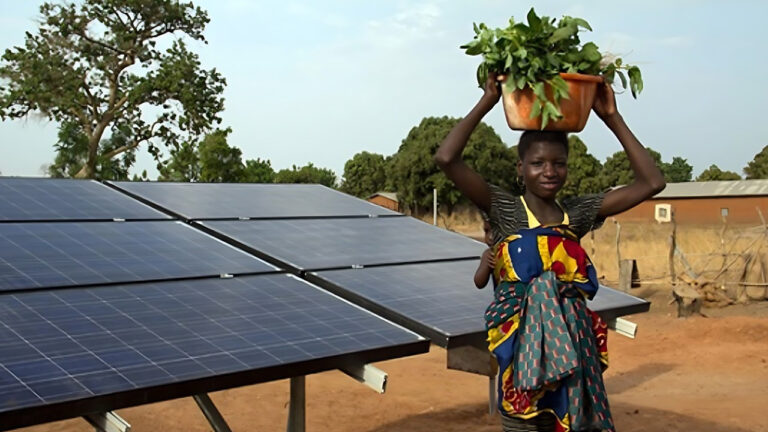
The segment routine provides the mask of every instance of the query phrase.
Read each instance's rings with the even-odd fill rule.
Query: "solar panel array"
[[[315,184],[232,184],[210,183],[161,183],[139,182],[111,182],[111,184],[143,200],[188,220],[214,219],[330,217],[402,216],[400,214],[371,203],[357,199],[324,186]]]
[[[168,216],[148,206],[119,193],[115,192],[105,185],[95,181],[60,179],[26,178],[1,178],[0,183],[0,221],[79,220],[94,220],[133,219],[137,220],[154,219],[169,219]]]
[[[471,279],[485,245],[318,185],[263,185],[114,182],[111,188],[95,182],[0,178],[0,430],[144,403],[335,368],[348,361],[376,361],[428,351],[427,335],[440,345],[451,346],[482,338],[482,313],[492,297],[490,290],[475,290]],[[647,310],[647,303],[615,291],[603,291],[594,306],[614,315]],[[138,220],[134,222],[104,222],[113,219]]]
[[[170,217],[122,193],[93,181],[25,180],[0,178],[0,274],[0,430],[154,401],[335,368],[349,361],[379,361],[428,351],[428,340],[310,284],[277,268],[232,245]],[[90,200],[97,202],[98,210],[91,208]]]
[[[279,274],[225,279],[211,279],[20,293],[12,296],[0,296],[0,389],[0,422],[23,424],[76,409],[86,411],[99,408],[98,398],[120,393],[120,401],[113,401],[113,408],[282,378],[329,368],[315,362],[334,357],[338,362],[351,357],[371,361],[425,352],[425,340],[291,275]],[[182,382],[188,383],[182,390],[173,386]],[[4,413],[12,410],[13,417]]]
[[[234,274],[274,272],[276,268],[244,252],[177,221],[149,222],[102,222],[8,223],[0,224],[0,291],[141,281]]]
[[[358,266],[365,266],[439,260],[477,258],[486,247],[481,243],[460,235],[443,230],[409,217],[397,218],[329,219],[265,220],[245,221],[207,221],[200,224],[225,237],[232,239],[245,246],[266,256],[275,258],[282,264],[303,271]]]
[[[463,344],[485,339],[484,312],[494,297],[491,284],[482,289],[475,289],[473,277],[480,261],[476,259],[459,261],[376,267],[359,269],[311,272],[309,280],[338,294],[354,301],[395,322],[427,336],[435,343],[444,347]],[[588,306],[607,320],[617,316],[647,311],[650,305],[645,301],[607,287],[601,287],[593,301],[588,302]]]

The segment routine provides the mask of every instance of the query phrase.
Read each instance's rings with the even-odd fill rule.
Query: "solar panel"
[[[601,285],[596,296],[592,301],[588,302],[588,306],[594,311],[599,313],[604,319],[613,319],[625,315],[646,312],[650,310],[650,302],[623,292]]]
[[[98,182],[91,180],[54,179],[36,178],[0,178],[0,221],[76,220],[151,219],[170,219],[168,216],[142,203],[128,197]]]
[[[199,224],[233,240],[266,258],[271,257],[283,265],[303,271],[347,267],[452,259],[480,256],[486,245],[458,234],[434,227],[410,217],[391,218],[335,219],[256,220],[246,221],[209,221]]]
[[[8,223],[0,224],[0,291],[94,284],[116,283],[226,274],[273,272],[277,268],[180,222],[171,221],[157,222],[124,222]]]
[[[243,277],[39,291],[0,295],[0,429],[18,427],[80,415],[90,412],[123,407],[333,369],[350,360],[370,362],[427,352],[430,344],[423,338],[293,276],[275,274]]]
[[[353,197],[324,186],[315,184],[239,184],[203,183],[127,182],[112,182],[112,184],[137,197],[152,203],[186,219],[288,218],[298,217],[365,216],[371,215],[386,216],[395,216],[400,214],[371,203]]]
[[[383,316],[428,337],[435,343],[442,346],[462,345],[485,334],[483,314],[494,296],[490,285],[482,290],[476,289],[472,278],[480,260],[465,260],[452,262],[430,263],[315,272],[308,274],[309,280]],[[647,311],[649,307],[648,302],[606,287],[601,287],[594,301],[588,303],[589,307],[608,319],[623,315]]]

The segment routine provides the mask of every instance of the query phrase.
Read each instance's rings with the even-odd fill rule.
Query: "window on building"
[[[658,216],[661,218],[666,218],[668,217],[667,210],[666,208],[662,207],[661,206],[658,210]]]
[[[729,214],[729,209],[727,208],[722,208],[720,209],[721,217],[726,218]]]

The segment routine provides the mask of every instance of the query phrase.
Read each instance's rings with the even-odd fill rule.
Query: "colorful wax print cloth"
[[[606,327],[600,318],[586,307],[586,299],[594,296],[599,286],[594,268],[574,233],[564,225],[556,227],[538,227],[520,230],[495,246],[496,266],[493,273],[498,283],[494,292],[494,300],[487,309],[485,317],[490,349],[499,364],[499,408],[502,414],[514,418],[529,419],[544,413],[554,414],[557,420],[557,431],[614,430],[602,378],[602,370],[607,364]]]

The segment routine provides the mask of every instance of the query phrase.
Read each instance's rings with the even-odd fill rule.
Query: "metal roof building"
[[[762,224],[760,213],[768,219],[768,179],[720,181],[669,183],[661,193],[634,208],[615,216],[621,222],[655,222],[673,214],[677,223],[718,224],[723,222],[743,224]]]
[[[768,179],[756,179],[753,180],[717,181],[695,182],[671,183],[667,185],[665,189],[654,197],[654,199],[679,198],[723,197],[746,196],[768,196]]]

